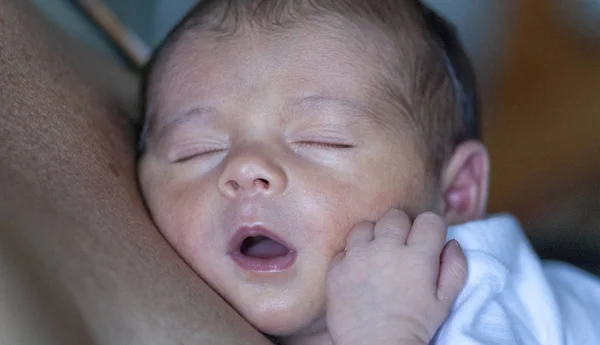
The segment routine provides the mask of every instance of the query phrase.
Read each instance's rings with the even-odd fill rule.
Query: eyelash
[[[337,149],[345,149],[354,148],[355,146],[351,144],[335,143],[320,142],[312,141],[301,141],[296,143],[301,146],[318,146]]]
[[[224,149],[212,149],[214,150],[205,151],[192,154],[186,154],[180,156],[182,157],[176,159],[172,162],[177,163],[183,163],[200,156],[206,156],[215,154],[226,150]]]
[[[316,146],[334,149],[348,149],[356,147],[351,144],[336,143],[332,143],[312,141],[301,141],[296,143],[300,146]],[[173,160],[174,163],[184,163],[193,159],[200,156],[206,156],[216,154],[226,150],[224,149],[215,149],[211,150],[192,154],[185,154],[180,157]]]

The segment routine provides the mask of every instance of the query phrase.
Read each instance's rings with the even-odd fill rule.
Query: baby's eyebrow
[[[346,98],[333,96],[324,94],[319,94],[317,95],[313,95],[290,99],[287,104],[288,108],[306,108],[330,105],[335,105],[350,111],[344,113],[350,116],[363,117],[370,117],[364,106],[355,101]]]
[[[154,133],[159,137],[161,136],[171,128],[173,127],[192,120],[202,119],[203,120],[214,118],[217,114],[217,108],[210,106],[200,106],[183,110],[179,112],[170,118],[166,121],[162,123],[157,124],[156,128],[154,129]]]
[[[372,118],[363,106],[356,102],[348,99],[322,94],[289,99],[287,103],[287,107],[292,109],[297,108],[303,109],[328,105],[334,105],[346,110],[343,114],[353,117]],[[159,138],[167,132],[173,127],[191,121],[196,121],[201,120],[205,121],[212,119],[218,115],[217,109],[212,106],[198,106],[182,110],[167,120],[163,122],[156,123],[156,127],[151,129],[152,135]]]

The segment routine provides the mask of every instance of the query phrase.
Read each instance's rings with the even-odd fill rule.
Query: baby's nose
[[[287,187],[287,177],[282,168],[267,158],[260,155],[250,154],[241,154],[228,159],[225,168],[218,181],[218,187],[222,195],[228,198],[235,198],[244,195],[253,195],[259,193],[263,193],[267,195],[281,194]]]

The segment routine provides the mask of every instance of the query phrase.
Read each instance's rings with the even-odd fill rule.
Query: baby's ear
[[[460,144],[455,150],[446,168],[443,172],[442,177],[443,209],[446,222],[451,225],[463,223],[472,220],[479,219],[485,216],[487,203],[489,178],[490,162],[488,153],[484,145],[480,141],[471,140]]]

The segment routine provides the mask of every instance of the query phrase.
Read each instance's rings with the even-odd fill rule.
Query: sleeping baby
[[[199,3],[169,35],[148,66],[144,88],[144,125],[140,137],[139,182],[151,216],[168,241],[192,268],[255,327],[280,344],[582,344],[600,342],[592,317],[600,317],[597,299],[584,305],[576,297],[600,297],[596,279],[567,265],[541,263],[528,244],[516,220],[506,214],[485,218],[490,157],[479,139],[474,73],[449,24],[417,0],[206,0]]]

